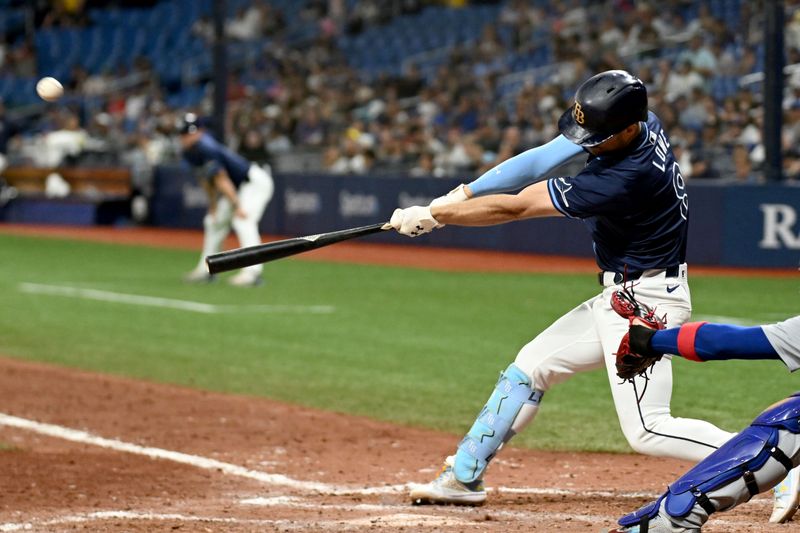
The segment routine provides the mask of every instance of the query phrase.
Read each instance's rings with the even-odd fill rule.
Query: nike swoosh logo
[[[668,293],[672,293],[673,292],[680,287],[680,285],[676,285],[672,287],[667,286],[666,290],[667,290]]]

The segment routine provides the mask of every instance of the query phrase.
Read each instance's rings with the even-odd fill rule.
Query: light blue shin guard
[[[647,531],[647,524],[661,512],[665,513],[673,523],[688,522],[698,530],[707,516],[719,510],[720,501],[728,502],[727,506],[735,506],[772,486],[785,476],[798,462],[798,451],[796,443],[792,449],[779,449],[780,432],[784,431],[794,435],[800,434],[800,392],[791,396],[765,410],[747,427],[681,477],[656,501],[620,519],[619,524],[623,526],[639,525],[641,531]],[[764,467],[770,459],[778,462]],[[689,515],[700,516],[699,520]]]
[[[513,436],[511,428],[520,410],[526,404],[539,405],[543,392],[532,390],[530,377],[512,363],[501,375],[491,396],[483,408],[474,424],[460,444],[455,458],[454,471],[456,478],[463,483],[469,483],[482,478],[483,473],[489,462],[503,444]]]

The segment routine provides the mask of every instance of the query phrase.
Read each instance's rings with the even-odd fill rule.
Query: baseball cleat
[[[204,268],[196,268],[188,273],[184,276],[183,280],[188,283],[207,283],[211,282],[215,280],[215,276],[211,274]]]
[[[263,280],[261,275],[255,275],[248,272],[242,271],[229,279],[228,282],[231,285],[241,287],[255,287],[259,286],[263,284]]]
[[[448,505],[464,505],[475,506],[482,505],[486,499],[486,493],[481,479],[470,483],[463,483],[456,479],[453,469],[453,459],[451,455],[446,461],[439,476],[431,482],[413,487],[409,494],[413,505]]]
[[[791,470],[783,481],[774,487],[773,492],[773,510],[768,522],[773,523],[783,523],[788,521],[793,517],[797,510],[800,502],[800,466]]]

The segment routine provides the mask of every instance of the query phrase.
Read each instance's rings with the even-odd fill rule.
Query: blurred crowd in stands
[[[625,67],[646,81],[651,107],[662,118],[686,179],[712,178],[746,184],[763,182],[762,83],[758,77],[764,38],[763,1],[741,1],[739,16],[724,22],[710,11],[708,2],[689,0],[634,1],[630,0],[531,2],[524,0],[497,1],[499,12],[470,43],[450,47],[446,59],[432,72],[424,73],[413,60],[406,62],[402,73],[365,76],[351,66],[337,39],[424,9],[433,2],[422,0],[361,0],[350,10],[344,0],[306,0],[299,15],[317,24],[317,36],[299,46],[284,41],[285,14],[265,0],[254,0],[224,23],[231,40],[264,42],[262,53],[252,62],[235,68],[228,79],[226,142],[251,160],[291,168],[290,161],[306,161],[304,169],[337,173],[459,177],[468,180],[512,156],[557,136],[556,122],[578,84],[597,71]],[[210,114],[212,95],[208,89],[197,106],[168,106],[165,88],[145,57],[115,71],[90,74],[76,64],[66,85],[70,99],[47,107],[43,116],[22,126],[0,108],[0,153],[46,165],[81,157],[103,161],[111,158],[133,167],[144,189],[151,166],[175,159],[173,124],[187,110]],[[785,179],[800,180],[800,68],[786,78],[783,137]],[[29,41],[0,51],[0,72],[26,74],[37,69]],[[787,0],[786,31],[787,66],[800,63],[800,2]],[[546,46],[553,59],[549,65],[515,73],[508,63],[509,53],[524,54]],[[211,19],[200,17],[191,32],[210,41],[214,38]],[[41,24],[87,24],[81,16],[52,16]],[[500,91],[512,78],[518,82],[514,91]],[[688,20],[681,14],[694,5],[697,15]],[[461,4],[480,3],[453,0],[453,10]]]

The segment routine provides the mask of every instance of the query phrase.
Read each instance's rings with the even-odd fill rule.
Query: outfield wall
[[[787,185],[745,186],[727,186],[693,183],[688,186],[691,207],[688,261],[695,264],[794,268],[800,266],[800,187]],[[458,185],[458,180],[427,178],[387,178],[299,174],[275,175],[275,195],[261,223],[262,233],[277,235],[304,235],[369,224],[388,219],[394,207],[422,204]],[[412,240],[390,233],[367,237],[370,241],[428,246],[472,248],[559,255],[591,257],[591,243],[588,233],[580,221],[559,218],[519,222],[488,228],[449,228]],[[127,204],[78,199],[52,200],[18,197],[0,209],[0,221],[30,223],[48,223],[81,225],[126,223],[128,214]],[[154,178],[154,194],[150,207],[150,222],[157,226],[200,229],[206,208],[206,194],[182,166],[162,166],[157,169]]]
[[[776,185],[758,186],[717,186],[692,183],[688,188],[691,208],[688,260],[693,263],[743,266],[800,267],[800,187]],[[276,176],[276,193],[260,226],[264,233],[286,235],[310,234],[368,224],[388,219],[394,207],[422,204],[458,185],[458,180],[424,178],[400,179],[305,174]],[[591,241],[581,221],[554,218],[519,222],[488,228],[448,228],[414,240],[388,233],[368,238],[373,241],[433,246],[462,247],[576,256],[591,256]],[[151,211],[153,224],[161,226],[201,228],[206,198],[200,188],[185,171],[172,167],[161,167],[156,175],[156,192]]]

